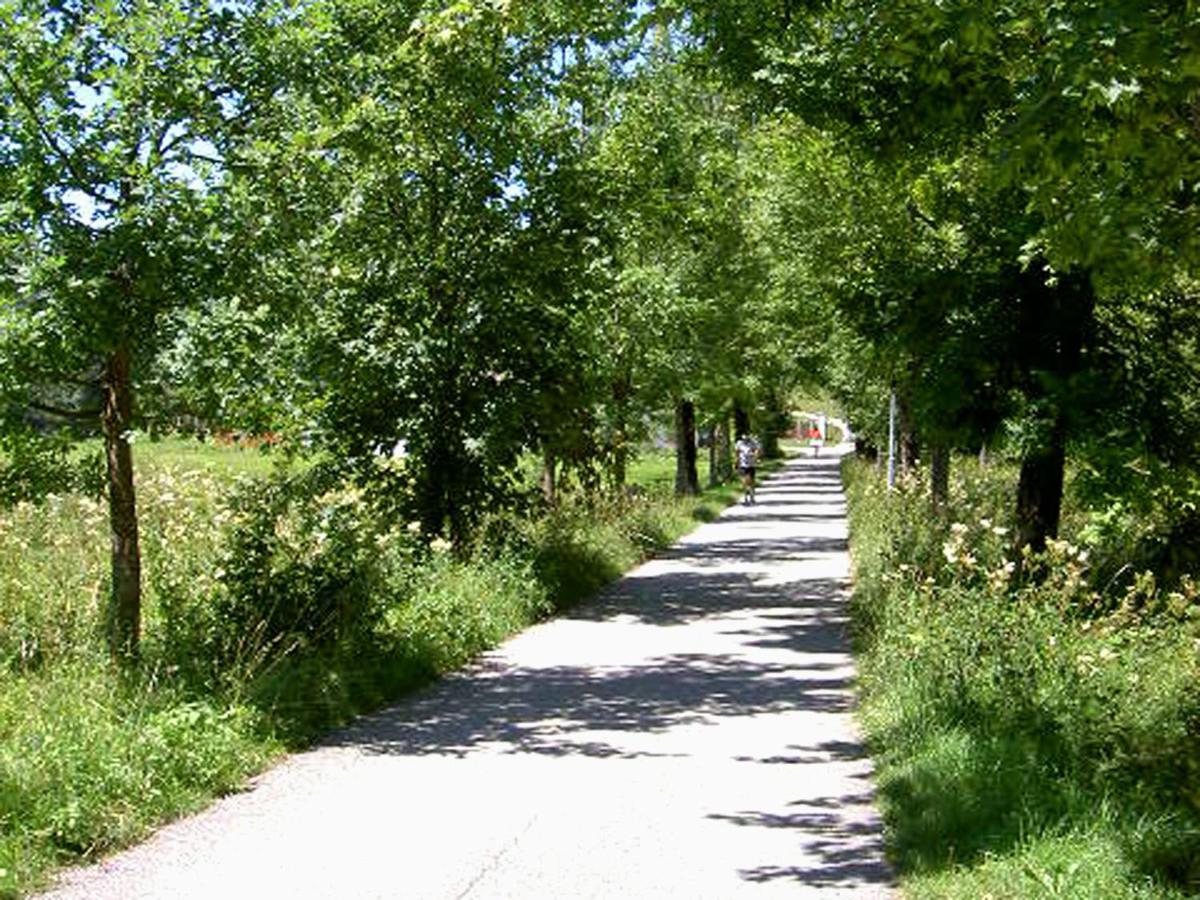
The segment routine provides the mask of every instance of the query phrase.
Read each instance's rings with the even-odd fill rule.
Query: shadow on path
[[[448,678],[394,708],[364,719],[327,740],[328,745],[356,748],[370,755],[438,755],[463,758],[479,753],[627,759],[691,757],[687,742],[655,742],[652,737],[681,726],[730,722],[778,713],[828,714],[844,719],[853,702],[853,673],[846,645],[845,577],[807,577],[786,567],[846,553],[846,538],[819,534],[844,517],[834,513],[802,511],[805,503],[826,503],[840,495],[835,462],[821,468],[789,468],[761,488],[759,504],[736,509],[546,628],[585,629],[591,648],[576,665],[569,652],[527,660],[502,648],[467,671]],[[893,877],[884,862],[878,821],[862,818],[871,805],[868,759],[861,744],[839,736],[759,756],[731,753],[726,760],[742,765],[796,767],[799,779],[810,766],[836,764],[863,783],[863,792],[797,801],[786,812],[748,809],[709,815],[708,819],[743,828],[791,829],[803,847],[794,865],[762,866],[739,870],[743,882],[795,881],[817,886],[890,885]],[[608,656],[604,645],[634,640],[649,653]],[[743,518],[762,538],[736,536]],[[681,649],[694,632],[703,638],[695,650]]]
[[[466,755],[481,747],[512,753],[602,756],[628,755],[617,746],[591,739],[590,732],[659,732],[682,724],[795,710],[845,712],[850,708],[852,687],[845,652],[844,581],[836,579],[763,587],[747,576],[683,570],[650,577],[624,579],[569,617],[569,622],[680,628],[708,620],[731,652],[681,653],[639,660],[629,665],[521,665],[496,654],[467,672],[446,679],[403,704],[361,721],[332,737],[328,744],[359,747],[373,753]],[[781,659],[753,651],[787,651]],[[586,742],[572,737],[589,732]]]

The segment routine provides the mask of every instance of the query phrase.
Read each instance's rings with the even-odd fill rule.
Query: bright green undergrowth
[[[911,480],[889,495],[873,468],[847,460],[856,584],[854,614],[863,694],[862,721],[878,766],[878,785],[889,841],[907,896],[915,898],[1044,897],[1175,898],[1200,893],[1200,603],[1193,580],[1184,576],[1168,591],[1143,574],[1119,583],[1094,577],[1082,535],[1051,543],[1046,553],[1027,565],[1043,577],[1015,582],[1011,574],[1009,517],[1016,472],[1005,465],[985,467],[957,461],[950,508],[942,517],[931,512],[924,485]],[[1065,522],[1087,522],[1083,509],[1071,509]],[[1122,542],[1107,536],[1108,551]]]
[[[114,672],[102,650],[108,565],[106,505],[97,499],[69,492],[0,509],[0,898],[28,892],[55,866],[97,856],[145,835],[156,825],[230,791],[280,753],[465,663],[527,625],[576,602],[722,509],[737,493],[733,485],[677,502],[663,486],[669,453],[647,452],[629,472],[645,489],[615,500],[564,495],[557,510],[494,514],[485,520],[477,545],[460,552],[422,540],[415,524],[386,520],[361,492],[311,465],[276,466],[274,454],[172,440],[139,443],[136,452],[144,578],[142,663],[136,676]]]

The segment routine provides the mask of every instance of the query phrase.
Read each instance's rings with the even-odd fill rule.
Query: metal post
[[[889,490],[894,489],[896,477],[896,429],[897,401],[894,389],[890,394],[889,411],[888,444],[888,462],[887,485]]]

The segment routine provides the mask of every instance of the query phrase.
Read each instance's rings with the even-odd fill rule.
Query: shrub
[[[468,561],[456,560],[447,552],[436,552],[430,560],[413,573],[413,579],[406,585],[407,599],[389,610],[384,628],[397,640],[404,656],[413,661],[420,671],[430,674],[445,672],[461,666],[483,651],[551,611],[545,588],[536,578],[529,562],[511,556],[477,557]]]
[[[386,528],[357,488],[339,481],[326,470],[314,469],[300,473],[279,472],[267,479],[245,482],[231,501],[232,526],[220,563],[224,591],[216,601],[217,633],[225,644],[217,650],[223,658],[268,657],[306,646],[322,647],[373,629],[388,599],[385,586],[389,566],[402,564],[412,557],[413,547],[402,529]]]

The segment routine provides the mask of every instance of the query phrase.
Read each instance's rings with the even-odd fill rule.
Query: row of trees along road
[[[1200,25],[1194,5],[1162,2],[866,3],[844,0],[797,5],[743,0],[671,4],[732,83],[752,93],[780,131],[781,228],[808,257],[790,276],[823,298],[838,321],[828,376],[862,415],[861,432],[880,440],[884,392],[896,389],[910,449],[925,442],[934,462],[934,499],[945,491],[949,447],[985,446],[1003,429],[1022,457],[1017,497],[1018,546],[1040,547],[1057,529],[1068,448],[1097,468],[1114,459],[1109,484],[1129,483],[1116,470],[1142,457],[1174,469],[1177,486],[1168,500],[1179,537],[1194,533],[1200,388],[1197,227],[1200,210]]]
[[[592,489],[623,487],[627,457],[659,411],[674,411],[680,434],[679,491],[695,491],[695,424],[712,427],[727,447],[731,417],[743,428],[778,411],[794,378],[794,315],[759,243],[762,157],[737,94],[679,61],[693,51],[668,11],[611,2],[379,2],[375,0],[220,3],[180,0],[61,3],[2,0],[0,7],[0,429],[7,451],[45,439],[47,431],[103,436],[112,538],[112,649],[118,661],[137,662],[140,618],[140,559],[131,442],[136,430],[185,421],[301,436],[366,484],[376,501],[463,545],[481,512],[514,498],[519,456],[540,452],[548,500],[564,475]],[[405,464],[381,468],[376,461],[403,441]]]
[[[845,402],[861,435],[880,442],[888,391],[898,394],[907,459],[928,450],[935,502],[945,495],[951,449],[984,449],[1000,436],[1019,452],[1018,547],[1038,548],[1056,531],[1068,451],[1117,473],[1141,457],[1176,475],[1164,497],[1181,535],[1197,524],[1200,415],[1197,194],[1200,176],[1200,26],[1191,5],[1165,2],[967,3],[735,0],[627,4],[613,0],[147,2],[65,3],[0,0],[0,429],[7,450],[43,439],[46,427],[84,420],[104,435],[113,543],[113,653],[137,659],[140,569],[130,434],[181,419],[304,437],[390,509],[464,546],[483,511],[514,500],[518,459],[536,451],[550,503],[566,478],[591,490],[621,490],[629,454],[659,414],[677,422],[678,491],[697,490],[695,428],[712,429],[715,470],[727,469],[730,431],[770,422],[798,383],[821,381]],[[408,451],[402,466],[377,464],[400,441]]]

